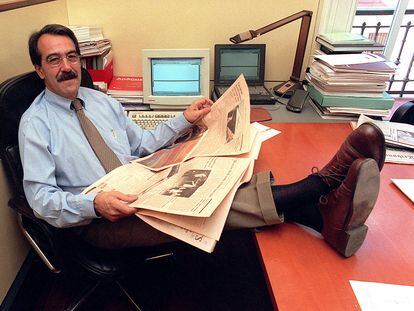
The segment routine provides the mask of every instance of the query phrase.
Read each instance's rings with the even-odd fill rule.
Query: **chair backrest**
[[[405,123],[409,124],[414,125],[414,101],[409,101],[400,106],[394,113],[391,119],[389,120],[392,122]]]
[[[3,164],[9,179],[12,183],[13,188],[19,195],[23,194],[22,180],[23,176],[23,172],[20,160],[18,146],[18,128],[21,117],[37,96],[44,90],[45,86],[44,82],[35,71],[13,77],[0,84],[0,156],[4,163]],[[86,69],[82,68],[82,74],[81,85],[85,87],[93,88],[93,83],[91,78]]]

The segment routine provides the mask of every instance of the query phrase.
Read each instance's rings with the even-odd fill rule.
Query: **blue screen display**
[[[152,82],[151,80],[152,95],[157,96],[190,96],[201,95],[200,77],[201,63],[201,59],[189,58],[190,59],[174,58],[155,58],[151,60]]]

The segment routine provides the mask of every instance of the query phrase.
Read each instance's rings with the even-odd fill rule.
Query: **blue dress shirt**
[[[56,94],[46,89],[34,101],[21,118],[19,129],[19,145],[24,174],[23,184],[26,197],[36,216],[57,227],[67,227],[87,224],[97,217],[93,207],[94,194],[85,195],[80,193],[87,187],[106,174],[103,168],[89,144],[82,130],[75,112],[70,109],[71,101]],[[81,87],[78,92],[78,97],[85,102],[85,114],[95,125],[107,144],[124,164],[138,157],[147,155],[174,142],[190,124],[182,114],[160,125],[153,131],[144,130],[127,118],[121,105],[115,100],[98,91]]]

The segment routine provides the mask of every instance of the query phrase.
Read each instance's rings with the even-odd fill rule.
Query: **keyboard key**
[[[139,126],[144,129],[151,130],[156,128],[159,124],[177,116],[183,112],[181,111],[131,111],[128,115],[130,119],[131,119]]]

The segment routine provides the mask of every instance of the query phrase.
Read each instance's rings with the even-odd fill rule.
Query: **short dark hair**
[[[33,33],[30,37],[28,42],[29,52],[32,64],[41,66],[41,57],[40,53],[38,49],[38,42],[41,36],[45,34],[64,36],[70,38],[73,42],[76,48],[76,52],[80,55],[80,50],[77,38],[76,37],[72,30],[65,26],[57,24],[49,24],[45,26],[39,31]]]

